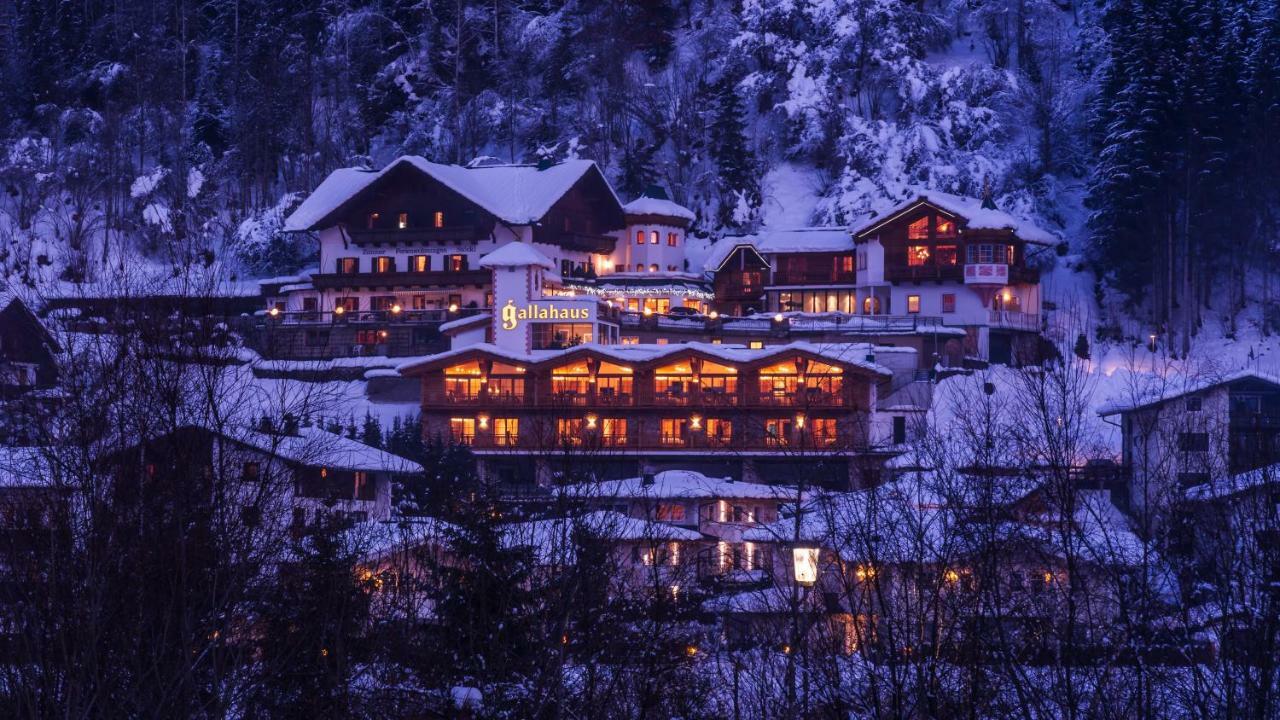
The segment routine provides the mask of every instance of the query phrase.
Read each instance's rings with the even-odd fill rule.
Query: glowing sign
[[[513,299],[508,299],[506,303],[501,310],[501,329],[506,330],[515,330],[521,322],[538,320],[567,321],[577,320],[581,321],[590,320],[590,309],[583,307],[563,307],[551,304],[530,302],[518,307]]]

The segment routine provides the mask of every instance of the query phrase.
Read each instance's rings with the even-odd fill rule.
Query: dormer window
[[[398,216],[398,229],[404,229],[408,228],[409,224],[409,218],[408,213],[400,213]]]
[[[444,213],[441,211],[435,211],[433,219],[433,226],[436,228],[444,228]]]
[[[380,218],[380,214],[376,212],[372,212],[367,217],[367,229],[375,229],[377,225]]]

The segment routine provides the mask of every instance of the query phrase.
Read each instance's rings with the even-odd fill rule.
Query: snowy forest
[[[1101,327],[1120,328],[1133,317],[1168,334],[1184,353],[1208,314],[1234,333],[1239,315],[1256,299],[1269,307],[1254,323],[1268,334],[1280,321],[1272,309],[1280,159],[1280,21],[1275,0],[987,0],[908,2],[876,0],[759,0],[286,2],[67,3],[19,0],[0,7],[0,176],[5,190],[0,219],[5,273],[20,281],[96,279],[139,253],[163,267],[218,263],[232,276],[260,276],[298,270],[311,248],[278,234],[280,218],[335,167],[380,165],[403,153],[459,164],[484,155],[512,161],[585,156],[600,163],[625,197],[657,182],[700,215],[695,228],[706,237],[750,228],[778,209],[794,224],[848,223],[876,200],[924,187],[975,197],[990,182],[1002,207],[1033,215],[1063,234],[1073,269],[1095,273]],[[819,200],[794,214],[795,187]]]

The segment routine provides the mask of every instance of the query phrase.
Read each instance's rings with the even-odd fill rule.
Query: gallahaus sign
[[[506,330],[515,330],[520,323],[528,321],[590,321],[590,309],[583,307],[568,307],[547,303],[538,303],[528,302],[521,306],[517,306],[514,300],[508,299],[500,311],[501,329]]]

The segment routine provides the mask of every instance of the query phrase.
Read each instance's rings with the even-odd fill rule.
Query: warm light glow
[[[448,308],[449,313],[456,313],[459,308],[457,303],[451,303]]]
[[[279,310],[277,307],[273,307],[268,311],[270,316],[274,317],[279,315]]]
[[[393,304],[390,311],[394,314],[399,314],[402,310],[401,305],[397,304]]]
[[[696,414],[691,416],[690,420],[690,424],[691,428],[696,430],[701,428],[701,424],[702,420],[701,416]]]
[[[774,317],[774,321],[777,322],[782,322],[784,318],[784,317],[781,313],[777,313]]]
[[[816,547],[794,547],[793,552],[793,561],[794,579],[799,585],[811,586],[817,582],[820,549]]]
[[[855,576],[859,581],[876,578],[877,570],[871,565],[859,565],[855,571]]]
[[[709,313],[709,317],[714,320],[718,318],[718,312],[713,310]]]
[[[805,416],[802,414],[797,414],[795,417],[795,424],[798,429],[803,429],[805,426]]]
[[[487,429],[489,425],[489,416],[482,414],[477,417],[478,423],[479,428],[483,429]]]
[[[1043,575],[1043,579],[1046,584],[1050,584],[1053,582],[1054,576],[1052,572],[1046,571]]]
[[[1005,289],[1002,294],[1002,298],[1003,302],[1007,303],[1011,300],[1012,296],[1011,292],[1007,289]]]
[[[388,332],[385,330],[380,330],[378,334],[380,338],[384,338],[388,337]]]
[[[345,312],[345,307],[341,305],[335,306],[334,313],[339,316]]]
[[[959,573],[954,570],[948,570],[944,572],[944,581],[948,584],[954,584],[959,581]]]
[[[596,428],[598,419],[598,416],[594,414],[589,414],[585,416],[586,422],[586,427],[592,429]]]
[[[649,307],[645,307],[643,311],[644,316],[650,316],[653,314],[653,310]]]
[[[694,645],[690,645],[686,647],[686,652],[687,656],[692,657],[696,656],[698,652],[698,648]]]

